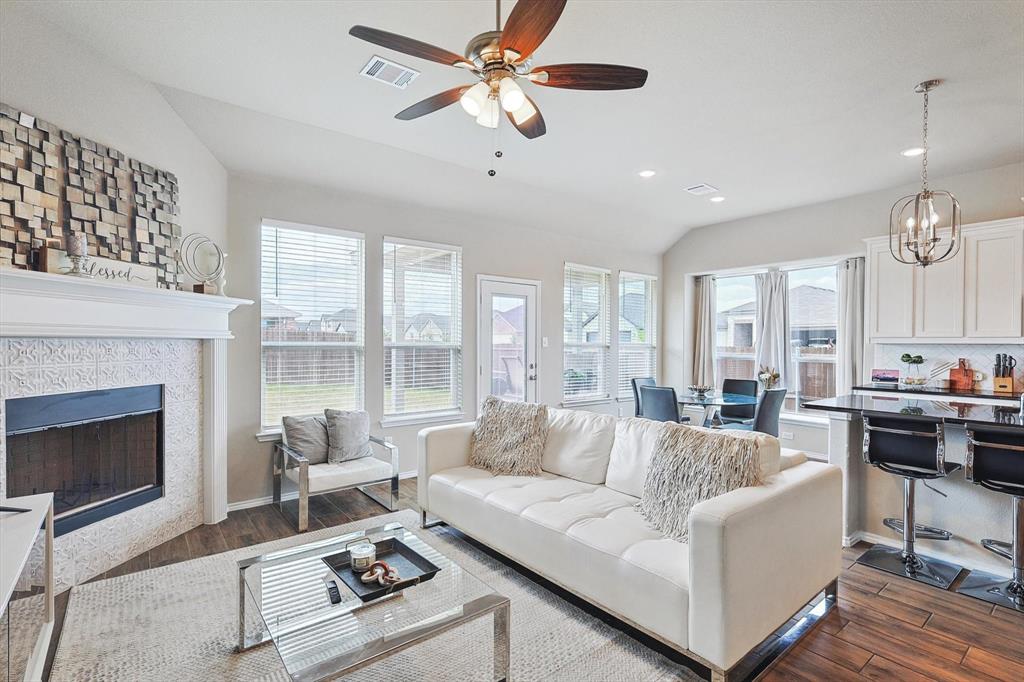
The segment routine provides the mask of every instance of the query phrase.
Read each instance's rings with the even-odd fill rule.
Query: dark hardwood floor
[[[869,546],[862,544],[844,551],[844,568],[840,578],[838,608],[816,626],[803,640],[760,679],[767,681],[895,680],[911,682],[919,680],[1001,680],[1017,682],[1024,680],[1024,615],[947,591],[943,591],[855,564],[856,558]],[[212,526],[201,526],[168,541],[96,578],[102,579],[295,535],[296,504],[292,502],[282,511],[271,505],[230,512],[226,521]],[[310,529],[329,527],[386,513],[385,509],[357,491],[351,490],[310,499]],[[400,482],[400,507],[417,510],[415,478]],[[67,591],[58,598],[58,635],[68,600]]]

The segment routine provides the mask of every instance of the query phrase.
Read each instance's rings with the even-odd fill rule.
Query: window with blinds
[[[386,239],[384,245],[383,295],[384,357],[384,417],[419,416],[462,413],[461,251],[454,247]]]
[[[264,427],[280,426],[282,417],[321,414],[325,408],[342,409],[361,409],[363,405],[364,347],[364,241],[361,236],[325,228],[265,221],[262,226],[261,245],[261,420]]]
[[[610,398],[610,383],[609,284],[610,272],[567,263],[565,267],[563,298],[564,330],[563,339],[563,396],[565,402]]]
[[[631,379],[635,377],[656,377],[657,365],[657,278],[649,276],[620,272],[619,281],[618,354],[618,397],[632,399]]]

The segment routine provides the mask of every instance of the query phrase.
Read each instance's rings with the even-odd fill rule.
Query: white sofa
[[[834,589],[841,565],[842,480],[839,468],[808,460],[802,452],[780,450],[777,438],[758,433],[730,432],[733,437],[755,439],[767,484],[738,490],[695,505],[690,516],[688,545],[669,539],[650,527],[634,507],[642,491],[647,467],[662,424],[644,419],[619,418],[580,411],[549,409],[550,430],[543,458],[543,473],[536,477],[498,476],[467,465],[474,422],[424,429],[418,436],[418,502],[425,516],[435,517],[710,668],[714,679],[721,679],[754,648],[826,588]]]

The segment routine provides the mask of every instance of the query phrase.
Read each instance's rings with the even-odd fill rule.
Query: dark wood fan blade
[[[519,54],[517,61],[529,57],[549,34],[559,18],[566,4],[566,0],[518,0],[507,21],[502,32],[500,45],[503,53],[509,48]]]
[[[645,84],[648,74],[646,70],[634,67],[606,64],[561,64],[534,68],[528,77],[534,82],[542,86],[584,90],[614,90],[640,88]]]
[[[411,120],[433,112],[448,106],[458,101],[462,95],[470,86],[461,86],[434,95],[407,108],[395,115],[395,119],[406,120]]]
[[[389,32],[360,25],[356,25],[350,29],[349,34],[362,40],[413,56],[449,65],[473,67],[473,65],[460,55],[424,42]]]
[[[542,115],[534,100],[527,95],[526,100],[533,106],[536,113],[528,119],[521,123],[517,123],[515,118],[513,112],[506,112],[507,118],[518,131],[528,139],[533,139],[546,134],[546,125]]]

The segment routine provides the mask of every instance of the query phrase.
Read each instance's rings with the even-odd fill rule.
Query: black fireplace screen
[[[6,491],[8,498],[53,491],[57,535],[161,497],[163,483],[162,386],[147,386],[7,400]]]

